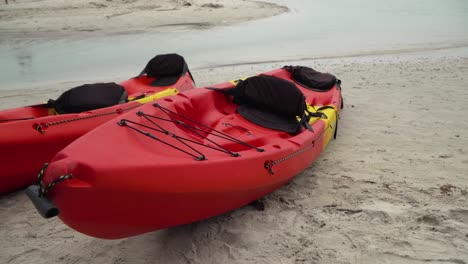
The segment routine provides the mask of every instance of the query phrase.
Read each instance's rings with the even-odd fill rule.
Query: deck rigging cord
[[[46,129],[52,126],[65,124],[68,123],[82,120],[100,117],[110,115],[116,114],[120,114],[124,112],[138,107],[142,105],[139,104],[137,105],[132,106],[125,108],[120,108],[109,112],[93,114],[89,115],[76,117],[47,123],[37,123],[33,125],[33,129],[37,130],[39,133],[44,134]]]
[[[152,105],[157,108],[170,118],[165,118],[148,114],[141,111],[135,113],[151,123],[154,127],[146,125],[126,119],[122,119],[117,123],[121,126],[125,126],[135,131],[189,155],[195,158],[195,160],[206,160],[206,156],[200,151],[191,146],[190,143],[228,154],[233,157],[237,157],[241,155],[224,147],[205,136],[210,135],[226,140],[257,150],[259,152],[263,152],[263,149],[242,141],[220,131],[214,129],[188,117],[175,112],[156,103]],[[180,136],[162,127],[162,126],[155,122],[155,120],[159,120],[176,124],[185,128],[196,135],[212,144],[210,145]],[[188,151],[167,142],[148,132],[138,128],[137,126],[161,133],[172,137],[196,153],[191,153]]]
[[[50,190],[57,184],[65,180],[71,179],[74,176],[71,174],[66,174],[59,177],[51,182],[46,186],[44,185],[43,178],[46,170],[49,165],[49,163],[45,163],[42,167],[38,175],[38,185],[39,187],[38,192],[38,196],[41,197],[45,197]]]

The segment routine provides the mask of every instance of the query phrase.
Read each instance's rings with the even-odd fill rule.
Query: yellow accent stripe
[[[139,104],[145,104],[166,96],[175,95],[179,93],[179,92],[177,89],[173,88],[170,88],[166,89],[157,93],[150,95],[140,99],[134,101],[141,103]],[[130,100],[132,99],[130,98],[129,98]]]
[[[308,122],[311,124],[315,123],[318,120],[322,120],[325,124],[324,130],[324,135],[322,136],[324,149],[333,137],[336,129],[337,121],[337,111],[335,106],[331,105],[333,108],[327,108],[319,111],[323,113],[327,116],[327,118],[311,117],[310,121]],[[312,112],[317,112],[317,108],[318,109],[323,106],[315,106],[307,105],[308,111]]]

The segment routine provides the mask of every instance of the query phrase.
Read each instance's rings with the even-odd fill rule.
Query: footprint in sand
[[[449,213],[450,217],[460,222],[468,224],[468,209],[454,209],[449,211],[451,212]]]

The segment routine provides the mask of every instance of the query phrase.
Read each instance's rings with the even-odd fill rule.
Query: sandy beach
[[[454,49],[372,55],[207,68],[191,70],[199,87],[255,74],[287,65],[302,65],[333,74],[342,80],[345,107],[342,111],[338,136],[312,165],[288,184],[263,199],[265,210],[259,211],[249,206],[203,221],[120,240],[100,240],[80,234],[66,226],[57,218],[50,220],[42,219],[24,193],[20,191],[0,197],[0,263],[66,263],[328,263],[439,263],[468,264],[468,120],[466,116],[468,109],[468,47]],[[64,83],[58,83],[52,86],[0,93],[0,106],[4,108],[36,103],[55,97],[63,91]],[[185,8],[182,1],[161,1],[161,9],[177,4],[182,13],[184,8],[196,9],[206,1],[189,1],[192,5]],[[5,21],[5,6],[1,4],[0,34],[18,34],[8,31]],[[30,5],[65,1],[48,0],[35,2],[28,1]],[[93,1],[98,4],[112,5],[115,1]],[[254,9],[257,4],[249,1],[241,1]],[[231,1],[215,1],[223,5],[227,8]],[[62,35],[60,29],[51,27],[52,31]],[[269,15],[282,11],[273,8]],[[77,31],[68,29],[65,34]],[[73,4],[81,1],[66,1]],[[75,83],[65,83],[72,87]]]
[[[287,7],[275,5],[270,3],[254,1],[204,0],[164,0],[155,2],[151,0],[96,0],[92,1],[70,0],[10,0],[10,5],[0,4],[0,41],[21,41],[33,39],[100,36],[114,34],[128,34],[207,28],[214,26],[234,24],[233,23],[277,15],[288,10]]]

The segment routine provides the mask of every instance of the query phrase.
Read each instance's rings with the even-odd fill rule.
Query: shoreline
[[[468,44],[455,44],[453,45],[446,45],[434,47],[428,47],[414,48],[402,49],[386,50],[374,51],[358,53],[341,55],[333,56],[327,56],[307,57],[296,59],[290,59],[272,60],[249,62],[244,62],[228,64],[223,64],[209,65],[198,67],[196,69],[205,69],[217,67],[242,66],[245,65],[254,65],[274,63],[285,63],[291,61],[309,61],[316,60],[339,59],[348,59],[365,57],[388,56],[394,56],[425,53],[428,54],[432,52],[445,51],[461,50],[460,53],[453,53],[452,56],[463,56],[468,54]]]
[[[412,60],[420,58],[424,58],[439,59],[445,57],[468,57],[468,46],[461,45],[455,47],[427,49],[415,49],[400,51],[393,51],[364,54],[360,54],[345,56],[328,56],[313,58],[306,58],[298,60],[289,60],[263,61],[248,63],[237,63],[221,65],[212,65],[190,68],[194,75],[197,87],[207,86],[216,83],[226,81],[217,77],[215,82],[204,81],[205,76],[200,83],[197,77],[197,72],[202,72],[206,74],[217,68],[222,69],[233,67],[244,67],[249,66],[256,67],[260,67],[271,64],[277,65],[281,67],[292,62],[300,63],[310,61],[318,61],[316,62],[342,60],[344,61],[381,59],[390,61],[405,58],[408,60]],[[79,80],[73,81],[64,81],[52,80],[46,83],[42,83],[28,86],[19,86],[13,89],[0,89],[0,110],[32,104],[48,100],[47,95],[50,97],[59,95],[63,92],[69,89],[86,83],[105,82],[114,81],[118,83],[126,80],[127,77],[116,75],[113,79],[107,78],[96,79],[83,81]],[[235,79],[241,76],[233,76],[227,78]],[[252,75],[259,72],[249,72],[248,75]],[[27,98],[24,97],[24,93],[28,94]],[[39,99],[40,95],[45,97]]]

